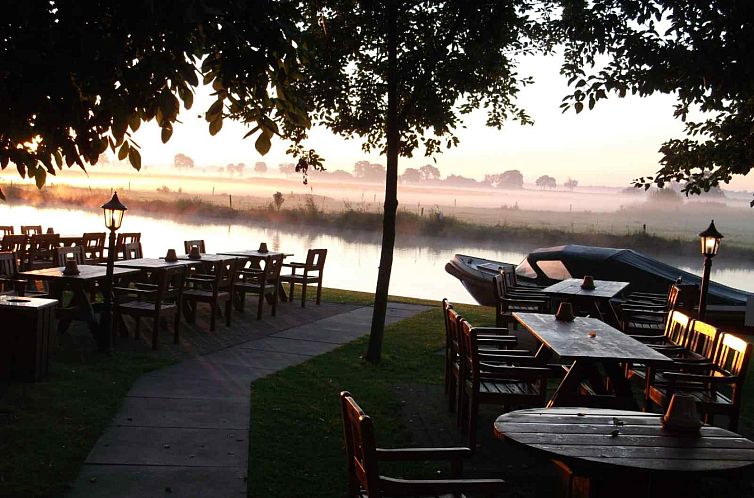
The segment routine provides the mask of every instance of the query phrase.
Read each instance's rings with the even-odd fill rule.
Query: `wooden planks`
[[[126,260],[120,260],[114,262],[115,267],[139,269],[144,270],[159,270],[171,268],[178,266],[186,266],[191,264],[192,261],[180,260],[173,262],[168,262],[161,258],[136,258],[138,259]],[[102,267],[107,263],[101,263]]]
[[[63,273],[64,267],[57,267],[21,272],[20,271],[19,276],[32,278],[38,280],[86,281],[95,281],[105,278],[107,274],[107,270],[105,266],[95,265],[78,265],[79,274],[75,275],[67,275]],[[129,268],[119,268],[115,267],[113,273],[114,276],[120,276],[138,273],[138,270]]]
[[[754,442],[732,432],[716,427],[704,426],[698,434],[678,433],[666,430],[661,424],[660,415],[647,413],[615,410],[582,408],[540,408],[511,412],[501,416],[495,421],[494,430],[497,437],[543,453],[552,458],[565,461],[570,465],[582,466],[586,463],[655,472],[716,472],[746,468],[754,465]]]
[[[665,364],[673,362],[669,358],[609,325],[595,318],[586,318],[578,317],[570,322],[557,321],[553,315],[546,314],[513,312],[513,317],[555,354],[565,361],[581,359],[602,361],[606,360],[640,362],[646,364]]]

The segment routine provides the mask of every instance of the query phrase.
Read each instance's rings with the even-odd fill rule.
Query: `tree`
[[[292,163],[281,163],[278,167],[279,172],[285,175],[291,175],[295,173],[295,171],[296,165]]]
[[[428,164],[419,168],[419,172],[421,176],[422,180],[427,181],[439,180],[441,175],[439,169],[434,166]]]
[[[285,200],[283,194],[278,191],[273,194],[273,199],[274,205],[277,211],[279,212]]]
[[[535,182],[535,184],[542,189],[547,188],[554,189],[557,185],[556,180],[554,177],[547,175],[541,175]]]
[[[354,177],[368,181],[381,181],[384,179],[386,171],[384,165],[371,163],[368,161],[361,160],[363,161],[357,161],[354,165]]]
[[[487,124],[499,128],[508,117],[529,124],[529,117],[513,102],[519,87],[528,81],[516,71],[515,62],[518,57],[544,47],[539,41],[544,16],[526,12],[527,2],[478,1],[470,2],[372,2],[353,0],[325,0],[305,5],[311,51],[304,83],[309,87],[318,120],[335,132],[348,137],[358,136],[364,139],[363,147],[366,151],[377,150],[385,154],[387,159],[382,242],[371,331],[366,359],[374,362],[380,359],[395,240],[399,156],[409,157],[420,147],[428,157],[459,143],[454,131],[461,123],[463,116],[478,108],[488,110]]]
[[[400,178],[402,182],[409,183],[418,183],[421,181],[422,177],[419,170],[415,168],[406,168],[406,169]]]
[[[519,189],[523,188],[523,183],[524,181],[523,176],[519,170],[508,170],[499,174],[485,175],[484,179],[484,183],[496,188],[515,189]]]
[[[174,156],[174,161],[173,166],[180,169],[187,168],[194,168],[195,165],[193,159],[190,157],[181,153],[179,153]]]
[[[578,181],[569,177],[567,181],[563,184],[565,188],[566,188],[572,191],[578,186]]]
[[[267,172],[268,168],[265,162],[260,161],[255,163],[254,170],[256,173],[260,173],[263,174]]]
[[[13,2],[3,5],[3,33],[0,39],[0,109],[4,109],[0,125],[0,168],[14,164],[21,176],[33,177],[41,189],[48,175],[65,166],[95,164],[99,155],[109,148],[122,160],[127,158],[135,170],[141,168],[141,154],[131,135],[145,121],[157,121],[163,142],[169,141],[181,106],[191,109],[195,88],[202,82],[213,86],[215,99],[205,113],[210,134],[218,133],[226,117],[254,126],[247,136],[255,136],[255,147],[262,155],[268,151],[273,134],[299,141],[310,122],[300,80],[300,45],[295,41],[300,12],[293,3],[262,0],[228,3],[215,0],[200,2],[95,2],[85,0],[78,2]]]
[[[564,109],[572,108],[579,113],[587,102],[590,109],[611,93],[622,97],[629,93],[644,96],[661,92],[678,96],[674,116],[685,123],[685,137],[669,139],[661,145],[661,167],[654,175],[635,179],[633,185],[647,189],[653,184],[662,187],[670,181],[685,182],[683,190],[686,194],[698,194],[722,183],[728,183],[734,175],[747,175],[754,165],[754,87],[751,83],[754,72],[754,61],[749,44],[741,41],[754,39],[751,3],[714,0],[700,3],[692,0],[606,0],[598,2],[584,2],[580,0],[560,0],[564,13],[558,25],[565,37],[566,49],[562,73],[569,76],[574,91],[563,101]]]
[[[443,183],[451,186],[466,187],[471,187],[478,186],[479,182],[472,178],[465,177],[460,175],[450,174],[444,179]]]

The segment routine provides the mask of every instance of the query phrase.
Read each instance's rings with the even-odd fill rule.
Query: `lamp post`
[[[100,318],[98,344],[100,351],[109,352],[112,344],[112,294],[115,252],[115,233],[121,226],[124,213],[128,208],[118,200],[117,192],[115,192],[110,201],[101,206],[104,212],[105,225],[109,232],[108,251],[106,271],[106,284],[103,290],[103,295],[104,301],[103,308]]]
[[[699,234],[701,245],[701,254],[705,257],[703,273],[700,292],[700,298],[698,310],[698,317],[701,321],[705,318],[707,297],[710,278],[711,264],[711,260],[718,253],[721,239],[725,237],[718,232],[714,224],[714,220],[712,220],[708,228]]]

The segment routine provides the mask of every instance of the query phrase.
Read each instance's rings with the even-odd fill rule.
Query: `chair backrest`
[[[156,281],[157,285],[155,300],[155,306],[158,310],[161,305],[167,301],[179,303],[183,292],[187,270],[186,266],[182,265],[177,266],[162,270],[157,273]]]
[[[679,311],[673,311],[668,318],[665,328],[664,335],[667,341],[680,346],[686,346],[687,342],[689,327],[691,320],[688,316]]]
[[[462,330],[462,322],[465,321],[461,315],[456,312],[453,308],[449,308],[446,313],[447,319],[449,352],[452,361],[460,360],[462,364],[461,354],[463,355]]]
[[[277,254],[275,255],[268,255],[264,260],[264,269],[266,274],[266,278],[267,282],[277,282],[279,279],[283,264],[284,260],[284,254]]]
[[[363,488],[368,498],[376,498],[380,496],[378,462],[376,454],[376,447],[372,420],[359,406],[354,400],[349,392],[343,391],[340,395],[345,447],[347,460],[348,492],[349,497],[359,496],[359,487]]]
[[[41,263],[50,263],[51,266],[54,266],[55,260],[55,251],[59,245],[59,234],[37,234],[31,236],[29,240],[28,259],[30,264]]]
[[[323,270],[327,253],[327,249],[309,249],[307,255],[305,271],[319,271],[321,275]]]
[[[0,226],[0,233],[1,231],[3,236],[8,235],[13,235],[14,233],[14,227],[12,226]]]
[[[667,311],[670,312],[676,310],[682,311],[688,315],[692,314],[694,307],[699,301],[699,287],[695,284],[688,284],[676,283],[670,286],[666,307]]]
[[[0,243],[0,250],[2,251],[15,253],[17,260],[17,267],[20,269],[25,269],[25,265],[27,258],[27,251],[29,239],[27,235],[16,234],[14,235],[5,235]]]
[[[142,246],[141,246],[140,242],[129,242],[122,245],[122,255],[125,260],[129,260],[143,258]]]
[[[748,365],[751,357],[753,345],[730,333],[723,333],[719,345],[715,360],[715,363],[718,369],[718,374],[739,377],[742,383],[748,370]]]
[[[56,264],[61,267],[66,265],[67,260],[74,260],[78,266],[84,264],[84,252],[82,246],[73,246],[71,247],[58,247],[55,249],[56,255]]]
[[[22,234],[25,235],[29,236],[41,234],[43,233],[41,225],[27,225],[25,226],[21,226],[20,229]]]
[[[513,288],[517,285],[517,281],[515,273],[515,269],[511,266],[505,266],[501,268],[500,273],[503,275],[506,288],[506,291]]]
[[[106,232],[96,232],[94,233],[84,233],[82,237],[82,244],[85,248],[90,249],[101,249],[105,247]]]
[[[689,329],[687,339],[683,345],[687,350],[710,359],[714,361],[719,342],[721,332],[714,326],[698,320],[693,320]]]
[[[200,253],[206,253],[205,242],[202,240],[196,239],[198,240],[188,240],[184,241],[184,245],[185,253],[188,254],[191,252],[191,247],[198,247]]]
[[[15,253],[11,251],[0,251],[0,277],[11,277],[15,276],[18,272],[18,264],[17,257]]]
[[[141,233],[118,233],[116,241],[116,246],[122,246],[129,243],[140,242]]]

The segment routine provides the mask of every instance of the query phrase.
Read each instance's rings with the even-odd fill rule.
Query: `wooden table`
[[[547,406],[608,406],[614,408],[637,409],[629,381],[625,378],[624,369],[621,364],[637,362],[647,365],[660,365],[672,363],[671,359],[596,318],[576,317],[572,322],[563,322],[548,314],[514,312],[512,316],[544,346],[536,354],[546,364],[553,355],[572,365]],[[579,394],[583,382],[588,384],[593,392],[586,396]]]
[[[619,323],[616,316],[610,305],[609,300],[621,294],[628,286],[629,282],[598,280],[594,280],[594,289],[585,289],[581,287],[584,279],[572,279],[564,280],[545,288],[542,292],[554,298],[578,304],[585,304],[589,307],[593,308],[600,319],[604,321],[607,319],[615,324]]]
[[[259,268],[259,260],[263,259],[268,256],[274,256],[281,255],[285,258],[293,255],[293,253],[285,253],[272,251],[262,252],[255,250],[238,250],[236,251],[230,251],[218,253],[218,254],[238,257],[248,259],[251,263],[253,267]],[[283,302],[287,301],[287,294],[281,282],[278,283],[278,291],[279,299]],[[267,301],[271,303],[272,301],[272,295],[267,295]]]
[[[53,334],[54,320],[54,309],[58,302],[52,299],[36,298],[0,295],[0,360],[0,380],[11,380],[33,381],[39,379],[48,373],[51,344],[55,339]]]
[[[73,319],[87,322],[94,336],[99,339],[97,335],[98,329],[88,291],[95,282],[104,282],[107,278],[107,266],[93,265],[78,265],[79,275],[67,275],[63,273],[64,267],[60,267],[20,272],[19,276],[36,280],[49,281],[50,296],[62,304],[63,290],[70,290],[73,294],[69,305],[77,310],[76,315],[67,314],[59,319],[58,332],[65,332]],[[128,268],[114,268],[113,273],[114,278],[136,274],[140,270]],[[105,285],[102,291],[109,292]]]
[[[714,475],[729,477],[754,466],[754,442],[732,432],[717,427],[703,426],[698,434],[676,433],[662,427],[660,414],[580,407],[576,408],[543,408],[515,411],[500,416],[494,424],[494,434],[499,438],[551,459],[565,472],[572,496],[649,497],[697,496],[699,488],[696,478]]]
[[[166,261],[162,258],[135,258],[137,259],[125,260],[119,260],[114,262],[114,266],[117,268],[127,268],[138,269],[146,271],[161,270],[172,268],[179,266],[189,266],[194,260],[189,261],[185,260],[180,260],[173,262]],[[108,263],[100,263],[101,266],[106,266]]]

